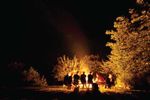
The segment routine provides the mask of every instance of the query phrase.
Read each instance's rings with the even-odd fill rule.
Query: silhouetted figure
[[[93,83],[93,76],[91,71],[88,76],[88,83],[91,84]]]
[[[83,88],[85,88],[86,84],[86,76],[84,71],[83,74],[81,76],[81,83],[83,84]]]
[[[106,77],[106,81],[105,88],[111,88],[111,81],[109,75]]]
[[[77,87],[79,82],[79,78],[78,71],[74,76],[74,83],[75,87]]]
[[[64,83],[67,87],[69,83],[68,84],[69,74],[66,74],[64,77]]]
[[[91,71],[88,75],[88,87],[90,87],[93,83],[93,76]]]
[[[66,88],[71,89],[72,79],[72,78],[71,74],[67,74],[66,76],[65,74],[64,80],[64,84],[68,87]]]
[[[92,92],[95,93],[100,93],[99,88],[97,83],[93,83],[92,86]]]
[[[110,75],[108,76],[110,80],[110,86],[111,88],[114,84],[115,86],[115,81],[114,83],[115,80],[113,75],[112,74],[108,74]]]
[[[68,89],[71,89],[72,81],[72,76],[73,75],[69,74],[68,79]]]

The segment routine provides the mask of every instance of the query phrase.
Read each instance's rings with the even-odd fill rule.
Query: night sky
[[[1,34],[2,41],[1,50],[2,50],[1,55],[1,59],[2,57],[1,63],[3,67],[12,61],[19,60],[23,62],[27,66],[32,66],[44,72],[48,72],[56,62],[56,58],[65,54],[69,56],[73,56],[75,54],[82,56],[82,54],[99,54],[104,59],[109,52],[109,49],[105,47],[105,42],[109,41],[109,37],[104,34],[106,30],[112,29],[114,20],[117,16],[126,15],[128,14],[128,9],[133,7],[134,3],[134,0],[91,0],[87,0],[83,2],[75,0],[76,1],[68,0],[22,0],[24,1],[10,3],[3,7],[4,11],[3,27],[2,28],[3,32]]]

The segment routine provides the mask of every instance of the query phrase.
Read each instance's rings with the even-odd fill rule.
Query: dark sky
[[[32,65],[44,71],[50,70],[55,62],[57,57],[61,56],[64,54],[71,56],[75,53],[79,55],[86,53],[97,54],[101,55],[102,58],[105,58],[109,50],[105,46],[105,42],[109,41],[109,37],[104,34],[106,30],[111,29],[113,25],[113,22],[117,16],[124,15],[128,14],[128,9],[133,7],[134,1],[135,0],[87,0],[83,2],[75,0],[76,1],[68,0],[23,0],[19,2],[12,2],[3,7],[4,11],[3,27],[2,28],[3,32],[1,34],[2,42],[1,51],[2,65],[4,66],[13,60],[20,60],[28,66]]]

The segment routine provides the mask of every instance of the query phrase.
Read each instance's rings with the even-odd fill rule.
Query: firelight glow
[[[57,30],[58,31],[62,33],[63,33],[64,42],[65,42],[68,47],[67,49],[71,51],[73,55],[76,55],[78,57],[82,57],[89,53],[87,40],[85,36],[83,31],[81,29],[79,25],[75,19],[71,14],[66,11],[62,9],[61,8],[61,12],[56,10],[55,13],[51,14],[52,12],[49,14],[49,20]]]

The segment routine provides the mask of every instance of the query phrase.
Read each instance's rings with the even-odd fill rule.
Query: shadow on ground
[[[78,92],[80,91],[76,90],[72,92],[53,91],[37,91],[33,89],[17,88],[6,88],[8,89],[4,88],[6,89],[1,89],[0,94],[0,100],[150,100],[150,94],[149,92],[145,92],[137,91],[136,93],[136,91],[128,93],[116,93],[110,92],[102,93],[99,91],[92,91],[90,90]]]

